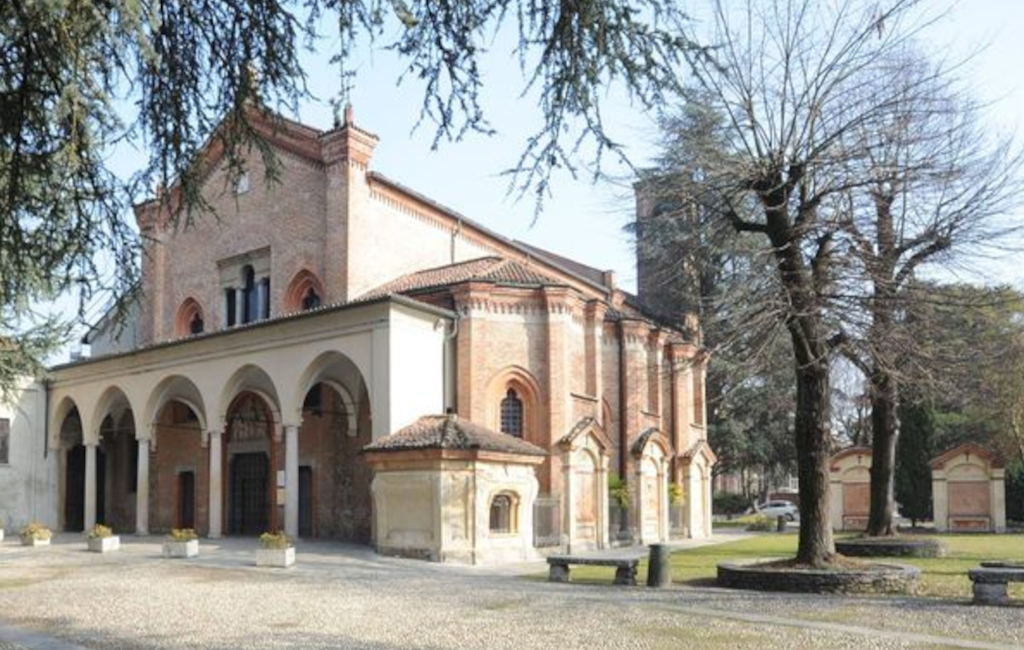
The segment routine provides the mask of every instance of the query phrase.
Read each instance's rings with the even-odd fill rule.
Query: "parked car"
[[[755,513],[773,518],[782,516],[788,521],[796,521],[799,517],[799,510],[797,506],[791,502],[779,500],[758,504],[755,508]]]

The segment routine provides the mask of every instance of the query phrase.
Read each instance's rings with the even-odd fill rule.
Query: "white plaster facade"
[[[56,526],[56,457],[47,449],[44,431],[46,389],[44,385],[24,380],[16,391],[16,399],[9,403],[0,402],[0,417],[8,431],[6,463],[0,457],[0,525],[8,535],[13,535],[29,522],[39,522],[51,528]]]

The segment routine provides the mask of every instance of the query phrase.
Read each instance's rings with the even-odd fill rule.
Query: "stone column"
[[[991,469],[990,492],[990,498],[991,510],[990,519],[994,532],[1002,534],[1006,532],[1005,473],[1005,469],[998,468],[996,469]]]
[[[97,442],[88,442],[85,446],[86,455],[85,464],[84,526],[86,531],[91,530],[97,523],[97,488],[96,484],[97,466]]]
[[[670,512],[671,502],[669,498],[669,479],[668,475],[669,471],[668,463],[667,459],[661,458],[658,464],[659,470],[657,483],[659,487],[659,541],[663,543],[669,542],[671,537]]]
[[[244,289],[235,288],[235,322],[236,326],[242,324],[244,321],[245,300],[246,300]]]
[[[294,425],[284,425],[285,435],[285,533],[292,538],[298,537],[299,519],[299,500],[298,427]]]
[[[138,455],[136,489],[136,535],[149,535],[149,451],[150,443],[149,439],[139,439],[138,444]]]
[[[563,521],[562,540],[569,553],[574,552],[577,541],[575,527],[576,520],[575,505],[576,498],[575,491],[575,484],[573,480],[573,473],[575,469],[572,462],[573,450],[567,449],[561,454],[562,458],[563,483],[561,492],[563,509],[562,517]]]
[[[210,431],[209,436],[209,459],[210,463],[209,472],[209,522],[208,537],[214,539],[222,537],[222,452],[222,431]]]
[[[610,527],[608,518],[609,510],[609,501],[608,482],[610,459],[609,455],[606,453],[601,455],[600,460],[600,465],[597,483],[598,487],[598,534],[597,536],[599,548],[609,548],[610,544],[609,537],[609,531]]]

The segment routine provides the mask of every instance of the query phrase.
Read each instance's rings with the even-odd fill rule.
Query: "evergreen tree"
[[[932,490],[930,462],[934,455],[931,446],[931,442],[934,431],[934,421],[932,407],[922,400],[908,399],[906,393],[898,411],[902,427],[896,454],[895,495],[902,508],[902,515],[911,519],[914,528],[920,520],[929,520],[932,515]]]
[[[619,85],[643,106],[659,105],[674,87],[680,55],[691,46],[678,34],[682,13],[673,0],[588,0],[556,3],[519,0],[87,0],[41,2],[0,1],[0,388],[10,388],[10,378],[38,370],[41,353],[66,339],[66,323],[34,318],[32,303],[76,288],[84,300],[102,288],[124,297],[137,283],[139,243],[126,218],[129,206],[162,184],[173,190],[163,194],[183,226],[208,211],[200,192],[208,172],[198,154],[208,146],[222,149],[230,176],[243,173],[243,153],[251,146],[260,153],[271,181],[279,171],[273,152],[259,136],[253,111],[293,112],[300,99],[312,97],[298,54],[320,42],[341,43],[339,48],[323,54],[344,60],[358,44],[381,45],[397,53],[407,66],[403,77],[422,85],[422,118],[436,127],[436,140],[456,140],[469,132],[493,133],[479,101],[485,85],[480,63],[500,29],[516,29],[519,38],[512,56],[523,69],[523,87],[538,94],[539,130],[526,142],[517,169],[520,190],[546,194],[551,173],[573,167],[573,156],[585,144],[592,145],[597,158],[623,149],[605,133],[600,112],[609,85]],[[120,179],[111,169],[112,145],[126,141],[148,152],[148,165],[131,179]],[[325,22],[337,30],[328,40],[318,31]],[[96,259],[103,254],[109,274],[102,273]]]

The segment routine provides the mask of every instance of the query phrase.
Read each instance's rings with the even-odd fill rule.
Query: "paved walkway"
[[[86,553],[79,536],[60,536],[50,549],[26,549],[9,542],[0,545],[0,650],[148,650],[270,648],[466,649],[558,650],[571,648],[779,650],[797,648],[881,648],[1005,650],[1024,647],[1024,608],[975,608],[965,604],[915,599],[832,597],[757,593],[679,586],[664,590],[550,583],[511,576],[511,572],[542,573],[544,561],[499,568],[464,567],[377,556],[366,548],[326,542],[299,543],[300,564],[286,571],[252,567],[256,539],[203,540],[200,558],[188,561],[159,559],[161,538],[123,538],[123,551],[105,556]],[[614,549],[604,554],[642,554],[642,549]],[[730,541],[742,535],[727,535],[710,543]],[[690,547],[708,542],[684,542]]]

